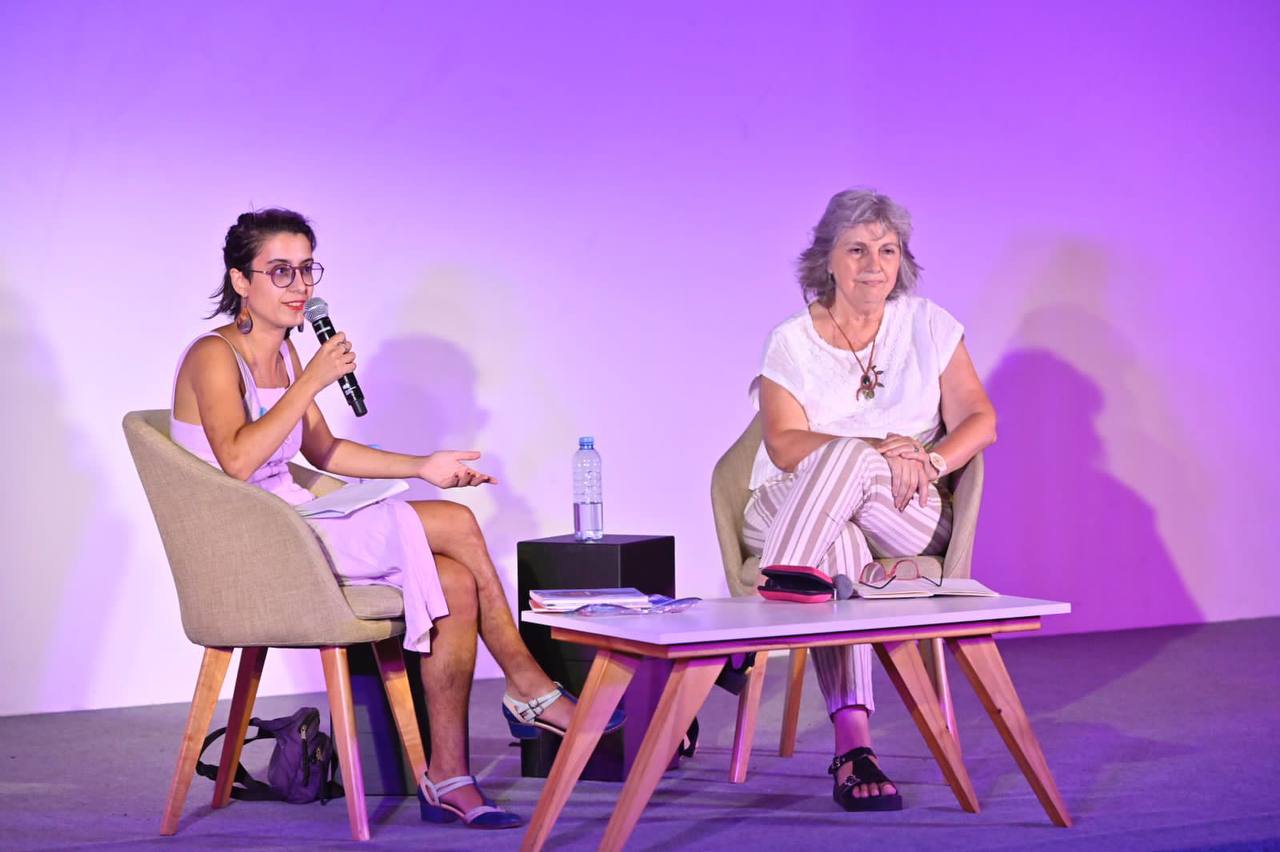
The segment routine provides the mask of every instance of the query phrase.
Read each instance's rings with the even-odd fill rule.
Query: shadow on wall
[[[1052,352],[1041,349],[1019,349],[1005,356],[987,381],[987,389],[1000,418],[1000,440],[989,454],[978,544],[979,578],[997,589],[1016,590],[1018,594],[1070,601],[1074,609],[1070,618],[1046,620],[1047,632],[1106,630],[1144,625],[1197,622],[1203,620],[1156,528],[1154,512],[1136,493],[1106,471],[1102,441],[1096,423],[1103,406],[1103,394],[1088,376]]]
[[[1009,249],[986,293],[986,311],[1010,321],[1007,352],[985,381],[1000,418],[999,442],[988,455],[990,469],[977,545],[980,570],[1001,587],[1073,602],[1072,616],[1046,622],[1051,632],[1087,631],[1199,622],[1204,618],[1187,583],[1198,565],[1209,564],[1208,537],[1201,528],[1201,503],[1215,487],[1184,428],[1178,407],[1167,396],[1168,363],[1160,346],[1135,345],[1125,334],[1151,333],[1149,318],[1125,316],[1159,289],[1159,271],[1116,248],[1090,239],[1051,237],[1021,237]]]
[[[7,449],[6,474],[7,490],[23,499],[7,501],[0,526],[4,566],[0,576],[0,669],[5,672],[5,687],[0,697],[0,714],[82,708],[91,694],[96,658],[127,567],[128,531],[122,518],[113,511],[103,471],[92,461],[91,442],[65,418],[63,398],[65,386],[52,348],[24,322],[30,313],[16,292],[0,282],[0,325],[10,353],[18,361],[8,373],[8,396],[22,403],[8,407],[0,421],[0,444]],[[115,418],[102,427],[123,442]]]
[[[476,398],[476,370],[468,355],[453,343],[426,335],[401,336],[384,342],[361,370],[361,379],[370,412],[357,422],[355,439],[396,452],[423,454],[442,449],[477,450],[483,454],[474,466],[496,478],[498,484],[477,489],[439,489],[414,479],[406,499],[456,500],[477,507],[476,496],[493,502],[492,516],[478,511],[495,563],[501,564],[507,555],[514,557],[514,543],[538,529],[531,505],[513,488],[501,456],[476,443],[487,422],[489,415]]]

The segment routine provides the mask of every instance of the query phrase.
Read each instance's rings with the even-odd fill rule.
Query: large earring
[[[253,321],[247,306],[247,301],[242,298],[241,308],[236,318],[236,328],[242,334],[247,335],[252,331],[253,325]]]

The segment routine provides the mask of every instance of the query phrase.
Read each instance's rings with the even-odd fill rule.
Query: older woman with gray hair
[[[963,342],[963,326],[944,309],[913,292],[921,269],[909,247],[911,222],[908,211],[884,195],[850,189],[832,197],[797,265],[806,306],[772,330],[751,393],[762,415],[764,441],[753,466],[744,532],[748,546],[761,556],[761,565],[817,568],[834,578],[867,579],[876,558],[944,553],[951,533],[951,502],[939,479],[995,441],[996,416]],[[834,800],[848,811],[899,810],[902,796],[880,767],[871,748],[869,716],[874,711],[869,645],[813,649],[812,658],[834,727],[835,757],[828,770],[835,777]]]

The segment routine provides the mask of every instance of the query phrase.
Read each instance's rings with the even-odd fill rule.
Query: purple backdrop
[[[1280,579],[1261,558],[1261,531],[1274,527],[1277,468],[1264,439],[1274,418],[1277,173],[1277,5],[1261,2],[898,5],[864,3],[559,5],[460,9],[434,4],[107,4],[8,2],[0,7],[0,303],[10,359],[2,425],[9,461],[0,598],[0,714],[188,698],[197,654],[182,636],[161,547],[117,425],[124,410],[164,406],[177,352],[203,327],[204,297],[218,283],[221,234],[249,206],[291,205],[315,219],[333,314],[356,342],[373,414],[354,424],[334,391],[321,399],[335,430],[402,450],[479,447],[502,486],[461,496],[481,516],[508,581],[516,540],[569,528],[569,459],[577,434],[596,434],[605,460],[606,524],[613,531],[675,533],[682,594],[724,593],[707,496],[710,466],[752,415],[745,393],[768,329],[801,304],[790,266],[831,192],[856,183],[886,190],[915,213],[923,292],[956,314],[1001,416],[1000,442],[991,450],[975,572],[1000,590],[1072,600],[1077,610],[1050,629],[1083,631],[1280,613]],[[263,692],[315,687],[315,661],[268,667]]]

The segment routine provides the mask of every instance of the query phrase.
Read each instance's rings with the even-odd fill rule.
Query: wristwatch
[[[947,463],[945,458],[938,452],[929,452],[928,457],[930,465],[934,468],[937,473],[937,478],[940,478],[946,474],[947,470]]]

